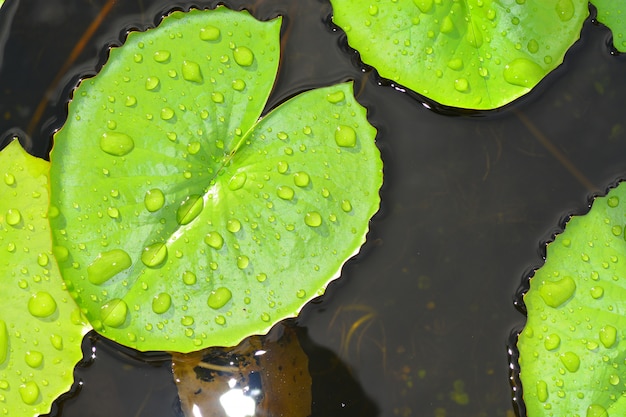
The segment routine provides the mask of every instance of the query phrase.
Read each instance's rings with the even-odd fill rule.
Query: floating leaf
[[[616,49],[621,52],[626,52],[626,2],[623,0],[594,0],[591,2],[597,9],[597,20],[611,29],[613,36],[613,43]]]
[[[65,289],[54,258],[47,217],[48,206],[47,173],[49,166],[47,162],[28,155],[21,147],[18,141],[14,140],[0,154],[0,277],[2,289],[2,309],[0,313],[0,413],[7,415],[32,416],[49,413],[52,402],[60,395],[69,390],[73,382],[73,368],[82,357],[81,345],[82,337],[88,330],[82,322],[78,308]]]
[[[210,348],[188,354],[173,354],[172,363],[173,374],[178,388],[182,411],[185,416],[208,415],[215,417],[226,417],[234,415],[248,415],[307,417],[311,415],[312,393],[312,379],[308,369],[308,358],[300,345],[295,329],[291,326],[277,325],[266,336],[252,336],[243,340],[239,345],[232,348]]]
[[[380,75],[444,105],[472,109],[492,109],[500,107],[529,92],[537,83],[562,62],[565,52],[579,37],[583,22],[588,15],[587,2],[582,0],[521,0],[517,1],[487,0],[454,1],[450,0],[331,0],[334,11],[333,21],[346,32],[350,46],[356,49],[365,63],[376,68]]]
[[[108,62],[95,78],[83,81],[73,96],[66,125],[55,135],[51,174],[51,201],[60,213],[52,221],[63,277],[71,283],[78,302],[97,331],[118,342],[142,350],[194,351],[209,346],[235,345],[246,336],[267,331],[277,321],[296,314],[306,302],[319,294],[363,243],[370,218],[378,208],[382,163],[374,141],[375,129],[367,123],[365,111],[354,99],[351,83],[312,91],[291,99],[258,121],[274,81],[278,64],[280,19],[261,23],[246,13],[219,7],[215,10],[176,12],[164,19],[157,29],[130,34],[124,46],[113,49]]]
[[[571,218],[564,231],[548,245],[545,265],[538,270],[530,282],[530,289],[524,298],[528,313],[528,321],[518,340],[520,355],[520,374],[528,417],[551,416],[580,416],[595,417],[622,416],[626,414],[626,402],[623,395],[626,385],[626,316],[624,310],[626,295],[626,183],[622,183],[605,197],[596,198],[588,214]]]

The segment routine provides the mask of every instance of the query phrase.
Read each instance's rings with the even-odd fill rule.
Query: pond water
[[[533,268],[541,265],[544,244],[559,228],[568,214],[586,212],[590,195],[601,193],[626,173],[626,82],[624,57],[610,55],[608,30],[588,21],[579,42],[568,52],[564,64],[539,85],[535,91],[504,110],[477,115],[441,114],[423,105],[417,98],[386,85],[345,46],[345,37],[329,23],[330,5],[327,0],[235,0],[223,2],[232,9],[247,8],[259,19],[284,14],[283,61],[269,106],[273,107],[300,91],[355,79],[358,100],[368,108],[370,122],[379,130],[377,139],[386,168],[381,211],[373,218],[368,239],[360,254],[345,264],[341,278],[330,285],[325,296],[306,306],[296,323],[303,350],[308,354],[312,378],[313,416],[352,416],[513,417],[514,411],[509,375],[511,334],[522,328],[525,318],[513,305],[519,288]],[[9,0],[0,13],[0,36],[8,30],[0,71],[0,132],[18,133],[29,151],[45,158],[50,148],[52,131],[63,123],[68,92],[80,75],[93,74],[108,44],[117,44],[125,29],[152,26],[157,16],[179,2],[160,0]],[[75,371],[82,384],[56,407],[57,416],[177,417],[176,391],[167,354],[136,354],[93,336],[85,339],[86,363]],[[194,5],[214,7],[217,1],[195,1]],[[92,24],[94,34],[87,40],[83,36]]]

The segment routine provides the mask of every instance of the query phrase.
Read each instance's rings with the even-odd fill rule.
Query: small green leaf
[[[604,417],[626,415],[626,404],[623,394],[626,383],[626,316],[623,311],[626,298],[626,183],[622,183],[603,197],[596,198],[588,214],[571,218],[565,229],[547,248],[546,262],[530,281],[530,289],[524,298],[528,313],[528,321],[518,340],[520,370],[524,399],[529,417],[570,416]]]
[[[276,76],[279,57],[280,19],[261,23],[245,12],[235,12],[221,7],[213,10],[174,13],[153,30],[131,34],[123,47],[113,49],[108,63],[96,77],[83,81],[73,96],[66,125],[55,135],[51,173],[51,201],[61,214],[53,219],[54,239],[65,259],[59,262],[65,279],[72,281],[78,301],[97,331],[110,338],[141,350],[194,351],[208,346],[236,344],[247,335],[266,332],[277,321],[296,314],[307,301],[322,293],[329,281],[337,277],[344,261],[353,255],[364,241],[369,219],[378,208],[383,165],[374,142],[376,130],[368,124],[365,110],[355,101],[351,83],[312,91],[296,96],[258,121]]]
[[[523,0],[513,1],[491,0],[367,0],[331,0],[334,10],[333,21],[345,30],[350,46],[356,49],[365,63],[376,68],[380,75],[444,105],[472,109],[492,109],[500,107],[527,93],[542,79],[562,62],[565,52],[579,37],[583,22],[588,15],[587,2],[582,0]]]
[[[66,290],[53,255],[47,215],[48,207],[47,173],[49,166],[47,162],[28,155],[21,147],[19,141],[15,140],[0,152],[0,274],[3,304],[0,314],[0,410],[7,415],[32,416],[49,413],[52,402],[60,395],[68,391],[73,382],[73,368],[82,357],[81,347],[82,337],[89,329],[82,322],[78,308]]]
[[[613,43],[616,49],[621,52],[626,52],[626,2],[623,0],[594,0],[590,2],[597,8],[597,20],[611,29],[613,36]]]

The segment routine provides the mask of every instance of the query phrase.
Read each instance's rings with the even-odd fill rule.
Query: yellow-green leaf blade
[[[80,311],[66,290],[53,255],[49,224],[47,219],[48,205],[47,178],[49,163],[28,155],[21,147],[19,141],[15,140],[0,152],[0,272],[3,306],[0,312],[0,396],[2,400],[1,410],[10,415],[31,416],[48,413],[52,403],[58,396],[69,390],[73,382],[73,368],[82,357],[81,345],[82,337],[88,329],[81,321]]]

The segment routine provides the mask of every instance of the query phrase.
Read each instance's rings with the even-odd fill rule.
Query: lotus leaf
[[[546,262],[530,280],[530,289],[524,297],[529,319],[518,340],[520,372],[525,402],[529,417],[552,416],[580,416],[595,417],[622,416],[626,414],[626,402],[623,395],[626,384],[626,316],[624,312],[626,296],[626,183],[622,183],[603,197],[596,198],[588,214],[571,218],[564,229],[547,248]]]
[[[79,309],[67,292],[52,253],[52,245],[47,217],[48,207],[47,173],[50,163],[29,155],[23,150],[18,141],[14,139],[0,154],[0,275],[3,305],[0,314],[0,412],[5,415],[34,416],[48,413],[54,400],[61,394],[69,390],[73,382],[73,368],[82,357],[81,345],[82,337],[89,329],[83,322]]]
[[[587,2],[582,0],[519,0],[515,1],[495,0],[331,0],[334,10],[333,21],[346,32],[349,44],[360,53],[363,62],[376,68],[380,75],[446,106],[483,110],[501,107],[527,93],[562,62],[566,51],[579,37],[583,22],[588,15]]]
[[[611,29],[613,36],[613,43],[616,49],[621,52],[626,52],[626,2],[623,0],[595,0],[591,2],[597,9],[597,19]]]
[[[328,282],[337,277],[344,262],[358,251],[365,238],[370,218],[378,208],[383,166],[374,140],[376,131],[367,121],[365,109],[355,101],[351,83],[302,93],[259,119],[275,80],[280,54],[279,34],[281,19],[259,22],[247,13],[220,8],[171,13],[154,29],[131,33],[122,47],[112,49],[108,61],[96,77],[82,81],[70,103],[67,123],[55,134],[51,162],[51,201],[56,215],[51,218],[57,258],[69,289],[97,331],[116,342],[141,350],[195,351],[209,346],[234,345],[248,335],[266,332],[276,321],[297,314],[305,303],[323,292]]]

